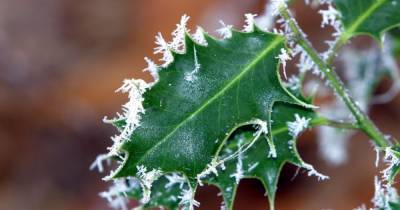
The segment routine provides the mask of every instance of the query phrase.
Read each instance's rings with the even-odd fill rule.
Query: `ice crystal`
[[[286,71],[286,65],[288,60],[291,60],[291,57],[285,48],[281,48],[281,53],[275,58],[279,59],[283,67],[284,77],[287,78]]]
[[[162,64],[163,67],[169,66],[168,65],[173,62],[174,58],[173,56],[169,45],[165,40],[160,32],[155,36],[156,40],[155,42],[157,46],[157,47],[154,48],[154,54],[161,54],[162,56],[160,59],[160,61],[164,62]]]
[[[246,14],[245,15],[245,25],[243,31],[248,32],[250,32],[254,30],[255,22],[255,17],[258,15],[248,13]]]
[[[159,78],[158,71],[158,67],[152,60],[147,57],[144,57],[145,62],[146,60],[147,66],[144,70],[145,71],[149,72],[155,81],[156,82],[157,82]]]
[[[111,208],[121,210],[127,210],[128,208],[128,201],[127,195],[126,193],[130,191],[132,189],[139,186],[138,185],[137,180],[131,179],[117,179],[113,181],[113,183],[108,190],[100,193],[100,197],[105,198],[108,202]]]
[[[288,127],[289,131],[289,133],[292,137],[296,138],[299,134],[307,128],[311,119],[303,117],[301,117],[297,114],[295,114],[295,121],[291,122],[287,122]]]
[[[218,176],[218,172],[217,168],[221,163],[222,162],[217,162],[216,158],[215,160],[214,158],[201,173],[197,174],[196,178],[199,185],[202,186],[203,186],[203,184],[201,180],[212,173],[217,176]]]
[[[190,17],[185,14],[181,17],[180,23],[176,24],[176,28],[172,33],[173,38],[171,43],[169,45],[173,50],[177,52],[184,53],[185,49],[185,34],[187,31],[186,25]]]
[[[239,182],[243,177],[244,176],[243,165],[242,158],[243,160],[243,155],[241,146],[243,139],[239,139],[238,146],[238,153],[239,153],[237,158],[236,169],[235,173],[230,176],[231,177],[235,178],[236,185],[237,184],[239,184]]]
[[[184,205],[184,208],[182,209],[194,210],[194,207],[199,207],[200,205],[200,203],[194,199],[194,193],[192,189],[191,188],[187,189],[184,189],[182,192],[181,196],[178,197],[181,199],[180,204]]]
[[[375,209],[393,209],[389,206],[390,202],[396,202],[399,198],[396,189],[390,186],[382,186],[382,184],[378,177],[375,177],[374,184],[375,182],[375,191],[373,199],[371,200],[374,205]]]
[[[143,196],[141,200],[141,203],[148,203],[150,200],[151,193],[151,189],[153,182],[159,178],[162,174],[162,172],[161,171],[157,169],[153,169],[148,171],[146,167],[142,165],[138,166],[137,167],[137,176],[140,182],[141,188],[142,186]]]
[[[222,27],[216,30],[221,36],[221,37],[225,39],[227,38],[231,38],[232,34],[232,27],[234,26],[230,25],[227,25],[221,20],[219,21],[222,26]]]
[[[205,38],[204,33],[202,29],[203,28],[197,27],[196,31],[193,35],[193,39],[199,44],[205,46],[209,45],[208,44]]]
[[[93,169],[97,168],[98,172],[101,173],[104,171],[103,162],[106,161],[109,166],[111,163],[110,157],[111,158],[109,154],[101,154],[99,155],[98,155],[93,163],[91,164],[90,169],[91,170],[95,170]]]
[[[122,106],[123,113],[122,115],[117,113],[118,118],[116,118],[109,120],[106,118],[102,121],[107,122],[113,122],[117,120],[125,120],[125,125],[121,131],[120,134],[115,136],[111,138],[115,144],[108,148],[109,151],[108,156],[118,156],[120,152],[120,148],[124,140],[129,140],[130,137],[135,129],[140,125],[141,115],[145,112],[144,108],[142,104],[143,100],[143,94],[149,86],[146,82],[140,79],[136,80],[137,79],[125,79],[122,86],[115,91],[117,92],[128,93],[129,101]]]
[[[285,84],[286,87],[289,88],[294,91],[302,89],[301,88],[301,82],[299,78],[297,76],[293,75],[288,79],[288,82],[286,83]]]
[[[176,184],[178,184],[181,190],[186,181],[185,177],[181,176],[180,175],[176,173],[172,173],[173,174],[169,175],[164,176],[168,179],[168,183],[165,186],[165,188],[169,188],[175,185]]]
[[[313,166],[309,164],[305,163],[301,166],[308,170],[308,176],[316,176],[318,179],[318,181],[323,181],[330,178],[329,177],[329,176],[324,175],[315,170]]]

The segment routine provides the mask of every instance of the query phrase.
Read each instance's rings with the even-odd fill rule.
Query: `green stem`
[[[352,97],[348,94],[348,90],[344,86],[344,84],[339,77],[335,71],[323,60],[312,46],[310,42],[306,39],[301,30],[288,10],[286,6],[282,5],[279,9],[280,14],[286,21],[292,32],[293,39],[297,42],[310,57],[321,71],[323,72],[331,87],[340,98],[341,98],[352,113],[356,120],[360,129],[366,134],[374,141],[377,146],[382,147],[386,147],[392,145],[389,141],[380,131],[370,119],[360,108]]]
[[[311,127],[320,126],[328,126],[337,128],[342,129],[357,130],[361,128],[357,125],[359,124],[353,123],[343,122],[331,120],[321,116],[312,120],[310,124],[311,124]]]

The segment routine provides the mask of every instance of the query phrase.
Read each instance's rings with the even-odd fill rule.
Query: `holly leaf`
[[[264,32],[255,27],[252,32],[246,32],[232,31],[232,35],[229,39],[217,40],[204,33],[207,46],[201,45],[193,41],[189,35],[185,32],[185,54],[173,53],[174,61],[167,66],[159,69],[159,79],[143,96],[143,105],[145,113],[141,115],[141,122],[128,141],[124,142],[121,148],[125,153],[124,162],[111,177],[118,177],[135,176],[138,171],[138,166],[144,166],[151,169],[160,169],[163,173],[174,172],[180,172],[192,180],[203,171],[232,132],[241,126],[253,123],[255,119],[263,121],[271,125],[270,117],[273,104],[277,101],[308,106],[292,95],[282,86],[278,72],[279,62],[277,58],[285,44],[285,39],[281,36]]]
[[[263,184],[267,192],[270,204],[270,209],[274,209],[274,201],[280,172],[284,164],[290,163],[308,170],[313,170],[311,166],[303,161],[300,157],[296,149],[296,140],[291,136],[287,123],[295,120],[295,114],[311,120],[310,126],[319,119],[313,110],[294,105],[283,103],[278,103],[273,107],[272,118],[273,122],[272,127],[272,134],[275,140],[275,144],[279,155],[275,158],[267,158],[270,149],[268,143],[267,136],[260,136],[253,146],[235,158],[225,162],[225,168],[218,167],[218,176],[211,174],[204,178],[203,182],[216,186],[220,189],[224,199],[224,204],[227,209],[232,209],[237,188],[240,180],[246,178],[259,179]],[[174,175],[179,178],[168,178],[163,177],[156,181],[151,190],[151,201],[143,206],[146,208],[153,208],[162,206],[171,209],[176,209],[179,205],[181,193],[183,189],[187,189],[188,185],[182,181],[178,182],[180,176]],[[219,158],[223,159],[244,146],[249,144],[255,140],[254,131],[251,127],[243,127],[234,133],[223,148]],[[141,199],[140,189],[135,189],[135,193],[128,193],[136,199]]]
[[[151,189],[151,196],[149,202],[145,203],[141,207],[145,209],[152,209],[161,207],[173,210],[179,208],[181,199],[180,198],[183,190],[188,190],[189,186],[182,177],[176,174],[164,175],[154,182]],[[143,191],[141,187],[136,187],[134,188],[130,188],[126,193],[127,196],[136,200],[141,200],[143,197]],[[178,177],[178,180],[175,179]]]
[[[262,136],[251,148],[244,152],[236,158],[225,163],[225,170],[221,170],[217,176],[213,175],[208,177],[206,182],[217,186],[221,191],[224,198],[224,202],[227,209],[232,209],[237,188],[240,180],[245,178],[256,179],[261,181],[266,191],[269,199],[270,209],[274,209],[274,201],[277,188],[277,184],[281,170],[284,164],[289,163],[293,164],[311,171],[315,175],[319,175],[323,178],[327,178],[314,170],[311,165],[304,162],[300,157],[296,148],[296,138],[291,135],[288,126],[288,122],[296,121],[295,116],[311,120],[311,125],[317,117],[313,110],[304,108],[294,105],[290,105],[281,103],[277,103],[274,107],[272,117],[272,135],[274,138],[277,151],[279,155],[275,158],[266,158],[266,154],[270,151],[267,142],[267,136]],[[238,133],[233,139],[228,142],[221,155],[222,157],[230,155],[231,153],[255,138],[252,132],[247,130]]]
[[[341,13],[341,19],[345,29],[341,36],[342,40],[346,40],[356,35],[363,34],[367,34],[371,36],[380,42],[382,36],[385,31],[396,26],[400,24],[400,16],[397,14],[400,10],[400,0],[333,0],[336,7]]]

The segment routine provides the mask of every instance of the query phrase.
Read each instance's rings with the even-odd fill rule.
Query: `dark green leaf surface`
[[[399,24],[400,22],[400,17],[399,13],[400,9],[400,0],[333,0],[335,5],[342,15],[342,20],[345,30],[342,35],[345,40],[355,35],[362,34],[368,34],[372,36],[377,40],[380,40],[382,34],[387,30]]]
[[[278,103],[273,107],[272,118],[273,122],[272,127],[272,133],[274,137],[278,154],[278,158],[268,158],[269,148],[267,141],[266,136],[262,136],[251,148],[242,154],[242,162],[243,178],[250,178],[259,179],[263,184],[267,192],[272,209],[274,205],[274,199],[280,172],[285,163],[291,163],[301,167],[305,164],[300,157],[296,149],[296,143],[292,136],[289,135],[288,131],[287,122],[294,121],[294,112],[300,116],[312,119],[316,116],[312,110],[293,105],[282,103]],[[227,209],[232,209],[238,184],[236,179],[232,175],[236,173],[237,167],[238,159],[233,159],[225,163],[225,170],[218,169],[218,176],[210,175],[204,179],[204,182],[217,186],[221,190],[224,200]],[[162,206],[172,209],[176,209],[179,205],[180,199],[174,199],[180,196],[181,190],[178,183],[168,188],[164,185],[168,183],[166,178],[162,177],[153,184],[151,202],[143,206],[146,208],[152,208]],[[254,140],[254,131],[251,129],[244,128],[235,132],[234,136],[230,139],[224,147],[220,156],[221,158],[225,157],[238,149],[239,144],[244,145]],[[136,193],[129,193],[135,195],[133,198],[137,199],[141,199],[140,189],[136,189]],[[187,188],[186,184],[183,188]]]
[[[315,117],[315,113],[311,110],[297,106],[279,103],[274,106],[272,117],[272,133],[274,137],[278,155],[277,158],[266,158],[269,150],[266,137],[262,137],[248,150],[242,156],[242,162],[243,178],[252,178],[259,179],[263,184],[266,190],[272,210],[274,206],[274,199],[280,172],[284,164],[289,162],[300,167],[304,166],[305,164],[300,157],[296,149],[296,141],[289,133],[287,123],[295,120],[294,112],[300,116],[312,119]],[[218,176],[210,176],[207,182],[215,185],[219,187],[222,193],[227,209],[232,209],[238,184],[233,176],[237,169],[238,159],[233,159],[225,163],[226,169],[220,172]],[[237,149],[239,143],[251,141],[254,137],[252,132],[242,132],[235,136],[233,140],[229,141],[227,146],[223,151],[222,155],[226,155]]]
[[[193,180],[203,170],[216,154],[217,150],[235,129],[255,119],[260,119],[270,124],[270,113],[274,102],[278,101],[305,105],[282,87],[278,72],[279,63],[276,58],[284,46],[284,37],[268,33],[255,29],[255,32],[247,33],[233,31],[231,39],[217,40],[206,35],[207,47],[196,44],[188,36],[186,36],[186,54],[174,54],[174,62],[167,67],[160,70],[159,81],[149,90],[144,95],[144,106],[146,113],[142,115],[141,125],[135,131],[130,140],[122,146],[128,158],[114,177],[132,176],[136,174],[136,166],[143,165],[148,168],[157,168],[164,172],[181,172]],[[185,75],[193,73],[196,66],[200,67],[190,80],[185,79]]]

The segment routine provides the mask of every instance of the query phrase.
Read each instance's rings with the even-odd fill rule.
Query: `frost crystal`
[[[310,119],[304,118],[306,117],[301,117],[297,114],[295,114],[295,121],[291,122],[287,122],[288,127],[290,135],[295,138],[303,131],[308,127]]]
[[[309,164],[304,163],[302,166],[303,167],[308,170],[308,176],[316,176],[318,179],[318,181],[322,180],[323,181],[330,178],[329,177],[329,176],[324,175],[315,170],[313,166]]]
[[[110,165],[111,163],[110,157],[111,158],[108,154],[101,154],[99,155],[98,155],[93,163],[91,164],[90,169],[91,170],[95,170],[93,169],[97,168],[100,174],[101,173],[104,171],[103,165],[103,161],[107,161],[107,164]]]
[[[178,197],[181,199],[180,204],[184,205],[184,209],[194,210],[194,207],[199,207],[200,205],[200,203],[194,199],[194,193],[192,189],[190,188],[191,189],[186,189],[182,191],[182,195]]]
[[[102,192],[99,195],[107,200],[111,208],[116,209],[123,210],[127,210],[128,208],[128,201],[129,201],[126,194],[128,192],[134,188],[138,187],[138,185],[137,180],[131,179],[116,179],[118,180],[114,180],[112,187],[111,185],[108,191]]]
[[[286,63],[287,65],[286,61],[291,60],[291,58],[287,51],[285,50],[287,49],[281,48],[281,54],[276,57],[278,59],[279,59],[283,66],[284,73],[284,77],[287,78],[286,73]]]
[[[162,174],[162,172],[161,171],[157,169],[153,169],[149,171],[147,171],[147,168],[142,165],[141,166],[137,166],[137,177],[139,178],[140,184],[142,188],[143,192],[143,197],[141,200],[142,203],[148,203],[150,200],[151,193],[151,189],[153,182],[159,178]]]
[[[156,40],[155,42],[157,46],[157,47],[154,48],[154,54],[162,54],[162,58],[159,60],[163,61],[162,66],[165,67],[172,63],[174,59],[169,45],[162,36],[163,35],[159,32],[156,36]]]
[[[208,164],[205,170],[198,174],[197,174],[196,178],[199,185],[202,186],[203,186],[201,179],[206,177],[207,176],[212,173],[218,176],[218,172],[217,167],[222,163],[217,161],[216,159],[213,159],[210,164]]]
[[[229,177],[231,177],[235,178],[236,185],[237,183],[238,185],[241,179],[242,179],[244,174],[243,169],[243,162],[242,164],[243,155],[241,146],[243,139],[241,138],[238,143],[238,154],[236,166],[236,172]]]
[[[331,25],[333,26],[337,24],[338,18],[339,16],[340,18],[340,13],[330,4],[328,4],[328,9],[326,10],[321,10],[318,12],[322,15],[323,21],[322,19],[321,27],[325,27],[327,25]]]
[[[287,6],[287,4],[288,0],[271,0],[270,3],[271,3],[271,7],[272,15],[274,15],[274,16],[279,14],[279,9],[282,7],[286,8]]]
[[[390,206],[390,202],[397,202],[399,198],[396,189],[390,186],[382,186],[382,184],[378,177],[375,177],[374,184],[375,182],[375,192],[372,201],[376,209],[392,209]]]
[[[296,76],[292,75],[288,80],[287,84],[286,82],[285,85],[288,89],[289,88],[294,91],[296,90],[300,90],[301,88],[301,83],[300,79]]]
[[[143,100],[144,100],[142,96],[143,94],[149,86],[146,82],[140,79],[136,80],[137,79],[125,79],[122,86],[115,92],[129,93],[128,94],[129,101],[122,106],[123,114],[121,115],[117,113],[118,118],[116,118],[109,120],[106,118],[102,121],[107,122],[113,122],[119,120],[125,120],[126,125],[123,128],[120,134],[111,138],[115,144],[108,148],[109,151],[108,156],[115,156],[119,155],[120,150],[120,146],[121,146],[124,140],[129,140],[130,137],[135,129],[140,125],[141,115],[145,112],[144,108],[142,104]]]
[[[158,67],[152,60],[147,57],[144,57],[144,59],[146,62],[148,66],[144,69],[144,71],[148,71],[151,75],[155,81],[155,82],[158,81],[159,77],[158,72]]]
[[[208,44],[205,38],[203,30],[199,27],[197,27],[196,31],[193,35],[193,39],[199,44],[205,46],[209,45]]]
[[[181,190],[183,186],[186,181],[185,177],[181,176],[180,175],[176,173],[172,173],[172,175],[168,175],[164,176],[168,179],[168,183],[165,186],[165,188],[169,188],[178,183]]]
[[[221,20],[219,21],[222,26],[222,27],[216,30],[222,37],[223,39],[230,38],[231,38],[232,34],[232,27],[234,26],[230,25],[227,25]]]
[[[248,13],[246,14],[245,15],[245,25],[243,31],[248,32],[250,32],[254,30],[255,22],[255,17],[258,15]]]
[[[177,52],[184,53],[185,49],[185,34],[187,30],[186,26],[188,21],[190,17],[185,14],[181,17],[180,23],[176,24],[176,28],[172,33],[173,39],[171,43],[169,44],[172,49]]]
[[[384,160],[388,165],[388,167],[382,171],[383,175],[383,178],[387,181],[389,181],[390,180],[391,172],[392,171],[394,167],[399,166],[400,162],[400,160],[398,156],[396,155],[391,147],[386,147],[385,152]]]

